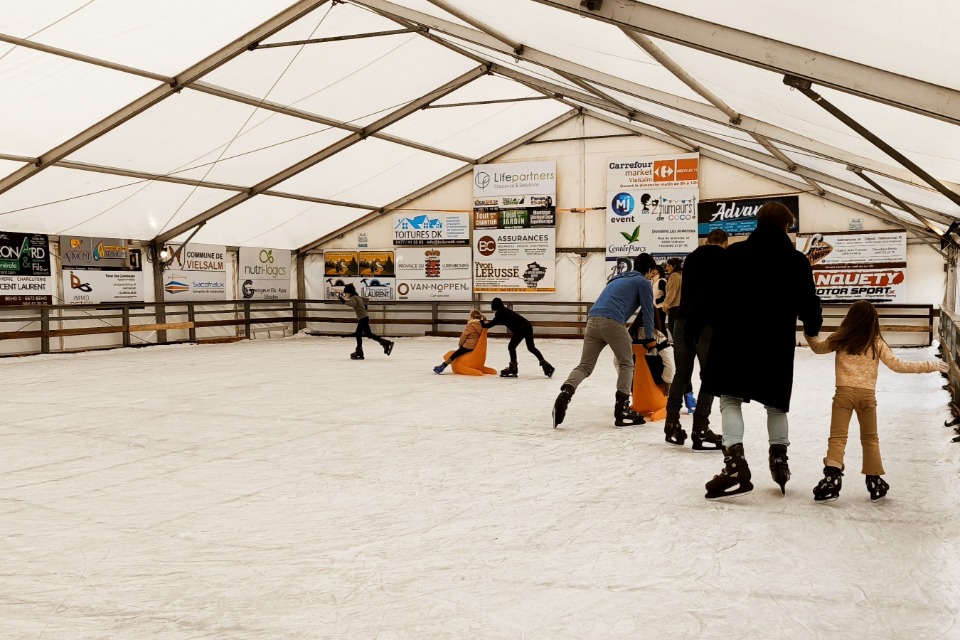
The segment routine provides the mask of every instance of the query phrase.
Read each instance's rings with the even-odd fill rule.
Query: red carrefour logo
[[[479,252],[484,256],[489,256],[495,253],[497,245],[495,240],[490,236],[483,236],[478,241],[477,247]]]

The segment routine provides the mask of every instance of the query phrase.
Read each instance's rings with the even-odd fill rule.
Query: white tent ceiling
[[[784,81],[784,72],[811,80],[813,90],[954,191],[960,190],[960,84],[955,62],[960,59],[960,3],[937,0],[909,8],[889,0],[854,0],[840,4],[819,0],[795,5],[763,0],[740,12],[709,0],[661,0],[656,6],[628,0],[606,0],[593,12],[575,0],[300,0],[170,0],[160,4],[143,0],[0,0],[0,229],[165,239],[185,237],[201,224],[198,241],[304,249],[349,224],[372,217],[504,150],[577,107],[632,129],[708,151],[717,158],[912,226],[933,237],[900,203],[934,222],[938,231],[960,214],[959,205]],[[860,168],[886,195],[849,168]]]

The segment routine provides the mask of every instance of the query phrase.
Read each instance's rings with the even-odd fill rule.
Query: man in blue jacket
[[[654,334],[654,300],[652,286],[645,276],[651,270],[656,270],[656,263],[650,254],[642,253],[634,260],[634,270],[613,277],[607,284],[588,314],[580,364],[572,371],[563,385],[554,405],[553,413],[554,427],[563,422],[567,407],[579,384],[592,373],[602,350],[609,345],[613,351],[618,364],[618,374],[615,411],[615,425],[619,427],[644,423],[643,417],[631,409],[630,401],[634,372],[632,340],[626,324],[639,307],[641,312],[646,347],[655,345]]]

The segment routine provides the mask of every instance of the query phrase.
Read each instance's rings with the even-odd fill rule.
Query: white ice
[[[430,370],[455,341],[436,338],[399,339],[389,359],[368,342],[366,362],[350,361],[351,339],[301,337],[226,345],[153,348],[2,360],[0,454],[0,637],[20,640],[188,638],[271,639],[322,638],[960,638],[960,520],[959,445],[952,445],[942,377],[881,372],[878,396],[881,442],[891,495],[872,504],[859,473],[861,456],[854,423],[840,501],[814,504],[811,490],[821,476],[833,382],[832,358],[798,350],[790,455],[793,476],[784,498],[768,475],[762,409],[749,405],[746,448],[757,486],[751,495],[720,503],[703,500],[703,484],[722,468],[721,455],[665,445],[661,423],[619,430],[611,426],[615,373],[610,354],[580,389],[560,430],[551,428],[550,409],[561,382],[579,358],[579,341],[537,341],[558,374],[546,380],[530,355],[520,350],[520,378],[436,376]],[[490,366],[506,366],[506,342],[492,339]],[[933,350],[897,350],[906,359],[931,358]]]

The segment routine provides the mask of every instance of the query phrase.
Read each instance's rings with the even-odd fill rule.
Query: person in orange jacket
[[[458,349],[439,365],[433,368],[434,372],[439,375],[456,359],[461,356],[474,350],[482,334],[483,329],[481,322],[486,321],[486,317],[477,309],[471,310],[467,324],[461,334],[458,345]]]

